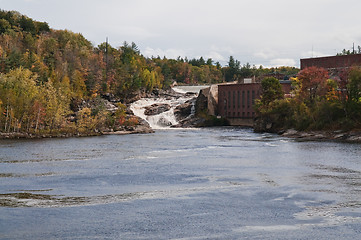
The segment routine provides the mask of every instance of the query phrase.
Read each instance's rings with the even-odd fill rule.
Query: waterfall
[[[172,96],[153,98],[144,98],[137,101],[131,104],[130,108],[135,115],[147,121],[152,129],[168,129],[172,126],[178,124],[178,122],[174,112],[177,106],[184,104],[187,101],[197,96],[189,94],[184,94],[191,92],[198,94],[199,90],[208,86],[187,86],[185,87],[177,87],[173,88],[174,91],[182,95],[178,96]],[[153,115],[146,115],[145,110],[154,104],[165,104],[170,106],[169,110]],[[195,113],[195,107],[193,102],[191,111],[191,115]]]
[[[169,99],[165,98],[143,98],[133,103],[130,108],[136,116],[140,117],[148,122],[151,128],[156,129],[160,129],[169,128],[173,125],[179,124],[174,114],[174,109],[179,105],[185,102],[188,99],[180,98],[179,99],[173,98]],[[171,106],[170,110],[154,115],[145,115],[145,108],[154,104],[168,104]]]

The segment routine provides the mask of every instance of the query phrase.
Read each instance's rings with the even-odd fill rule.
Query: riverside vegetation
[[[356,67],[341,71],[337,77],[330,77],[329,72],[323,68],[309,67],[299,72],[298,76],[292,79],[293,90],[290,96],[285,97],[280,86],[279,81],[273,78],[265,78],[262,82],[262,86],[263,94],[261,98],[256,104],[258,115],[255,125],[255,131],[283,132],[290,129],[294,129],[286,133],[289,136],[311,138],[317,138],[354,140],[361,141],[360,135],[361,123],[361,69]],[[304,133],[297,134],[296,130]]]
[[[167,89],[175,81],[179,84],[210,84],[236,80],[241,77],[257,76],[277,71],[284,73],[297,72],[296,68],[286,67],[275,69],[251,67],[248,63],[242,66],[231,55],[228,66],[222,67],[218,62],[214,63],[212,59],[205,60],[201,57],[197,59],[170,59],[157,57],[147,58],[141,54],[136,44],[124,42],[123,46],[115,48],[105,42],[95,47],[79,33],[74,33],[67,30],[52,30],[47,23],[36,21],[15,11],[8,11],[0,10],[0,132],[2,137],[41,136],[64,136],[98,134],[115,131],[132,131],[143,122],[129,111],[127,104],[147,95],[152,94],[155,89]]]

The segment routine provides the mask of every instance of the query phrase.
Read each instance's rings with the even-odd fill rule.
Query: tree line
[[[52,30],[47,23],[36,21],[15,11],[0,11],[0,132],[26,132],[53,131],[62,130],[67,128],[71,131],[77,131],[85,126],[92,130],[117,123],[130,124],[135,121],[126,119],[124,107],[120,107],[121,113],[107,113],[103,107],[86,106],[88,101],[101,102],[102,96],[110,95],[124,103],[136,93],[150,93],[155,89],[167,88],[175,81],[179,84],[211,84],[237,80],[241,78],[268,73],[275,71],[296,72],[297,68],[288,68],[270,69],[252,66],[248,63],[242,66],[231,56],[227,66],[222,67],[218,62],[214,63],[212,59],[204,60],[202,56],[198,59],[170,59],[158,57],[147,58],[143,56],[135,43],[125,43],[121,46],[116,48],[105,42],[95,46],[80,33],[74,33],[68,30]],[[92,119],[92,124],[81,122],[87,120]]]

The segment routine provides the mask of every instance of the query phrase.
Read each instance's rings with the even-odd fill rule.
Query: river
[[[359,239],[361,235],[361,145],[335,142],[302,142],[270,134],[257,134],[248,129],[227,127],[220,128],[157,130],[154,134],[136,135],[117,135],[62,139],[0,140],[0,239]]]

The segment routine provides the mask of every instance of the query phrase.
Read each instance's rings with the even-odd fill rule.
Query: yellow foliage
[[[89,108],[82,108],[77,114],[78,121],[77,122],[78,131],[81,132],[87,132],[91,131],[95,129],[97,124],[97,120],[95,117],[91,116],[91,109]]]
[[[76,70],[75,70],[72,76],[72,90],[75,98],[81,99],[84,95],[86,92],[86,90],[85,79],[83,75],[80,71]]]

